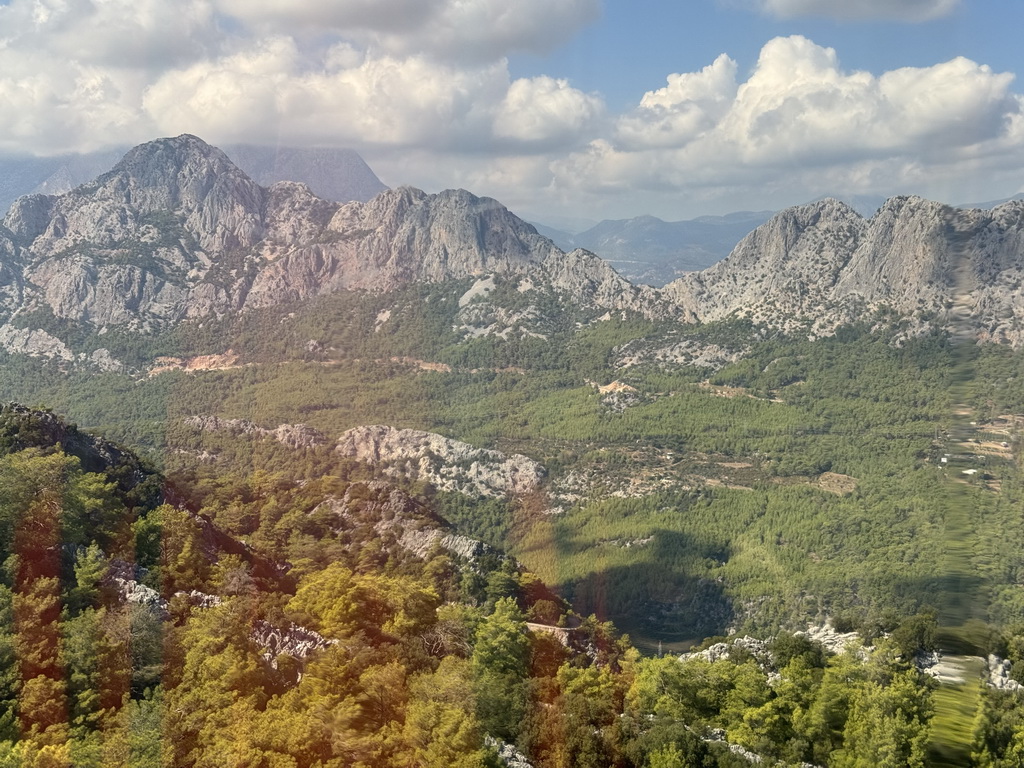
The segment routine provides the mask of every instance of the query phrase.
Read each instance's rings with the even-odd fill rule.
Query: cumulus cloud
[[[96,148],[150,138],[157,128],[140,109],[143,91],[149,81],[163,71],[209,54],[223,44],[207,0],[180,0],[172,5],[162,0],[83,0],[73,3],[56,0],[14,0],[0,7],[0,104],[0,150],[53,153]]]
[[[215,141],[278,141],[441,150],[454,145],[471,152],[522,146],[529,152],[578,145],[604,108],[599,99],[572,88],[566,81],[543,77],[512,82],[505,54],[513,50],[542,50],[558,43],[598,13],[598,0],[525,0],[512,4],[497,0],[288,0],[135,0],[13,0],[0,8],[0,96],[9,107],[0,114],[0,150],[30,149],[50,153],[144,140],[157,135],[191,132]]]
[[[734,101],[737,89],[736,76],[737,64],[723,53],[714,63],[695,73],[673,74],[668,77],[668,85],[664,88],[646,93],[635,112],[620,119],[617,129],[617,137],[620,144],[631,149],[677,146],[685,144],[716,125],[726,113]]]
[[[0,7],[0,40],[6,49],[41,50],[79,64],[121,68],[160,69],[190,60],[217,47],[221,38],[208,0],[178,0],[171,4],[163,0],[82,0],[73,3],[62,0],[14,0]]]
[[[790,18],[806,16],[834,18],[844,20],[898,20],[916,22],[926,21],[948,15],[959,5],[960,0],[756,0],[762,11],[781,18]]]
[[[471,152],[519,147],[525,151],[576,147],[603,112],[603,102],[570,86],[566,81],[543,77],[510,81],[505,62],[473,67],[457,67],[422,56],[365,55],[342,43],[327,53],[323,69],[305,70],[303,57],[292,38],[276,36],[242,52],[167,73],[147,89],[142,103],[149,119],[170,133],[189,131],[223,142],[251,140],[257,130],[266,138],[285,137],[289,141],[444,150],[455,146]]]
[[[732,145],[748,163],[771,163],[782,159],[820,162],[902,152],[917,153],[952,150],[999,137],[1005,116],[1020,110],[1020,99],[1009,92],[1013,75],[993,73],[988,67],[960,58],[927,68],[902,68],[876,77],[866,72],[843,72],[833,49],[823,48],[800,36],[772,40],[763,48],[753,74],[738,90],[731,106],[710,139]]]
[[[566,80],[542,76],[530,79],[519,79],[512,82],[495,116],[494,131],[496,136],[527,143],[544,144],[562,144],[584,134],[603,113],[603,102],[598,98],[572,88]]]
[[[555,161],[552,166],[557,187],[610,194],[627,189],[729,195],[734,188],[757,187],[762,194],[782,185],[809,198],[818,190],[889,191],[917,184],[915,191],[927,193],[928,184],[991,167],[993,173],[1024,168],[1024,99],[1011,91],[1013,77],[961,57],[926,68],[901,68],[878,75],[842,69],[835,51],[798,36],[769,40],[747,80],[738,83],[735,64],[724,55],[700,72],[671,75],[665,88],[647,93],[633,111],[620,117],[612,137],[597,137],[585,148]]]
[[[698,71],[673,73],[621,114],[611,114],[601,95],[584,92],[562,77],[512,77],[506,55],[513,51],[549,49],[575,32],[598,12],[599,0],[288,0],[9,0],[0,14],[0,151],[85,151],[187,132],[217,143],[240,142],[349,146],[361,151],[389,184],[412,183],[431,189],[457,185],[510,202],[620,217],[646,212],[671,217],[671,207],[733,209],[805,200],[828,192],[930,192],[944,186],[959,189],[945,199],[971,199],[964,180],[1010,178],[1024,169],[1024,102],[1013,90],[1013,77],[964,58],[876,74],[843,69],[837,52],[799,36],[769,40],[749,73],[725,52]],[[779,14],[820,12],[841,7],[823,0],[747,0]],[[950,9],[942,0],[909,0],[894,5],[905,19]],[[841,6],[863,16],[882,4],[846,0]]]
[[[494,61],[516,51],[545,52],[564,42],[600,15],[600,0],[521,0],[511,3],[506,0],[340,0],[331,4],[318,0],[214,0],[221,11],[259,30],[273,30],[299,33],[313,28],[319,33],[329,30],[392,55],[426,55],[446,61],[471,62]]]

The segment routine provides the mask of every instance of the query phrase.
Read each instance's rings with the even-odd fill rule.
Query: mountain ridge
[[[6,319],[31,330],[31,316],[39,312],[96,329],[118,328],[147,333],[188,320],[303,301],[337,291],[389,292],[406,285],[502,275],[524,280],[520,292],[539,285],[557,294],[562,305],[631,312],[650,319],[710,323],[736,316],[788,332],[832,333],[838,326],[888,312],[908,322],[910,334],[939,326],[964,337],[1023,344],[1024,202],[1014,200],[990,210],[958,209],[914,196],[890,198],[867,220],[849,205],[830,198],[783,210],[745,236],[725,259],[702,271],[689,273],[660,289],[635,285],[586,248],[566,253],[497,201],[459,189],[430,194],[408,186],[385,190],[369,201],[340,204],[316,196],[307,185],[288,181],[261,187],[219,150],[188,134],[138,145],[107,173],[65,194],[24,196],[11,207],[0,230],[0,306]]]

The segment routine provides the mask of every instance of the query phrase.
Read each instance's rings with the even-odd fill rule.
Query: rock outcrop
[[[547,259],[543,265],[543,272],[548,278],[552,287],[572,304],[582,304],[604,309],[632,311],[651,318],[665,317],[675,314],[675,309],[654,289],[647,286],[635,286],[621,276],[605,261],[591,252],[581,249],[577,249],[572,252]]]
[[[303,449],[314,448],[327,442],[326,437],[316,429],[304,424],[282,424],[273,429],[264,428],[248,420],[236,419],[226,419],[210,415],[201,415],[185,418],[185,424],[201,431],[216,432],[227,432],[231,434],[271,438],[293,449]]]
[[[1024,687],[1010,675],[1012,666],[1010,661],[1003,659],[993,654],[989,654],[986,661],[988,677],[988,685],[993,688],[1000,690],[1017,691]]]
[[[159,475],[131,452],[104,439],[84,432],[49,411],[33,409],[19,404],[9,403],[0,405],[0,441],[9,450],[18,451],[30,448],[58,449],[79,459],[83,471],[107,474],[115,483],[115,490],[122,498],[152,495],[152,499],[163,499],[162,481]]]
[[[807,329],[812,333],[828,333],[841,324],[868,318],[878,309],[921,323],[930,323],[967,337],[989,339],[1019,345],[1024,342],[1024,309],[1021,280],[1024,263],[1024,201],[1011,201],[989,211],[957,209],[917,197],[898,197],[888,200],[871,219],[865,219],[844,203],[829,199],[783,211],[742,240],[729,257],[709,269],[685,276],[665,287],[665,295],[681,307],[685,319],[708,322],[736,315],[785,330]]]
[[[349,487],[343,497],[330,497],[323,500],[310,514],[315,516],[325,515],[332,519],[332,527],[337,533],[358,528],[371,528],[381,540],[393,538],[398,545],[420,558],[428,558],[437,547],[472,563],[482,556],[490,555],[500,558],[505,557],[492,547],[478,540],[451,532],[446,523],[429,509],[400,489],[380,480],[363,485]]]
[[[335,450],[338,455],[371,464],[388,476],[416,481],[425,481],[444,491],[454,491],[473,496],[499,496],[528,493],[537,489],[545,474],[544,467],[528,457],[480,448],[433,433],[376,425],[353,428],[344,433],[339,440]]]
[[[261,655],[273,669],[278,669],[278,656],[285,654],[303,662],[316,652],[337,644],[338,640],[328,639],[310,629],[293,624],[283,628],[271,624],[263,620],[257,620],[253,625],[251,638],[255,644],[261,648]]]

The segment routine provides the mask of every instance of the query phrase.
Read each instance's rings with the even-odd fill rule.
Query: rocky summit
[[[338,203],[317,196],[303,183],[283,181],[261,187],[218,149],[193,136],[184,135],[140,144],[98,179],[60,195],[29,195],[16,200],[0,227],[0,313],[9,350],[26,351],[53,344],[41,334],[45,318],[80,324],[97,331],[114,328],[150,333],[189,319],[307,300],[325,293],[347,290],[389,292],[403,285],[500,274],[519,278],[524,286],[543,285],[571,305],[636,313],[649,318],[705,322],[740,316],[770,327],[822,336],[840,325],[882,313],[909,320],[910,331],[939,326],[961,335],[1020,345],[1024,339],[1021,293],[1024,243],[1024,201],[1011,201],[990,210],[958,209],[915,197],[893,197],[870,220],[833,198],[782,211],[747,235],[723,261],[657,289],[632,284],[589,250],[563,251],[496,201],[456,189],[432,195],[409,187],[385,190],[367,202]]]
[[[888,310],[923,327],[937,325],[961,334],[1020,346],[1024,337],[1020,282],[1024,265],[1024,202],[1010,201],[989,211],[954,208],[917,197],[898,197],[889,200],[868,220],[842,202],[830,199],[782,211],[742,240],[728,258],[706,270],[686,276],[666,286],[665,293],[691,321],[712,321],[735,315],[784,329],[807,328],[826,334],[840,324],[867,318],[879,310]]]
[[[436,281],[484,273],[522,270],[562,253],[497,202],[459,190],[432,195],[410,188],[385,191],[369,202],[340,204],[318,198],[303,184],[286,181],[262,188],[232,163],[224,153],[191,135],[147,142],[129,152],[109,173],[60,196],[30,195],[15,201],[0,228],[0,299],[5,317],[40,310],[64,319],[97,327],[121,326],[145,332],[185,319],[309,298],[320,293],[345,289],[387,291],[411,281]]]

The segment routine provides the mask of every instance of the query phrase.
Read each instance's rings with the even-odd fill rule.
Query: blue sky
[[[719,53],[729,53],[745,71],[754,64],[761,46],[772,37],[800,34],[824,46],[835,48],[846,68],[867,70],[877,74],[903,66],[926,67],[961,55],[998,70],[1024,73],[1024,3],[1019,0],[967,0],[940,18],[914,24],[890,19],[849,21],[818,17],[777,18],[740,5],[706,0],[673,3],[662,0],[614,0],[603,3],[600,19],[582,28],[574,38],[548,55],[519,55],[512,57],[511,70],[518,76],[550,75],[569,78],[576,87],[586,91],[601,91],[615,108],[626,109],[641,93],[661,86],[668,72],[696,71],[712,61]]]
[[[432,191],[455,186],[498,198],[518,213],[538,221],[622,218],[648,213],[672,220],[728,211],[774,209],[824,196],[918,194],[954,203],[1002,198],[1024,191],[1024,64],[1018,39],[1024,24],[1022,0],[549,0],[135,0],[6,0],[0,8],[0,152],[48,154],[91,150],[188,132],[212,142],[353,147],[390,186],[407,183]]]

